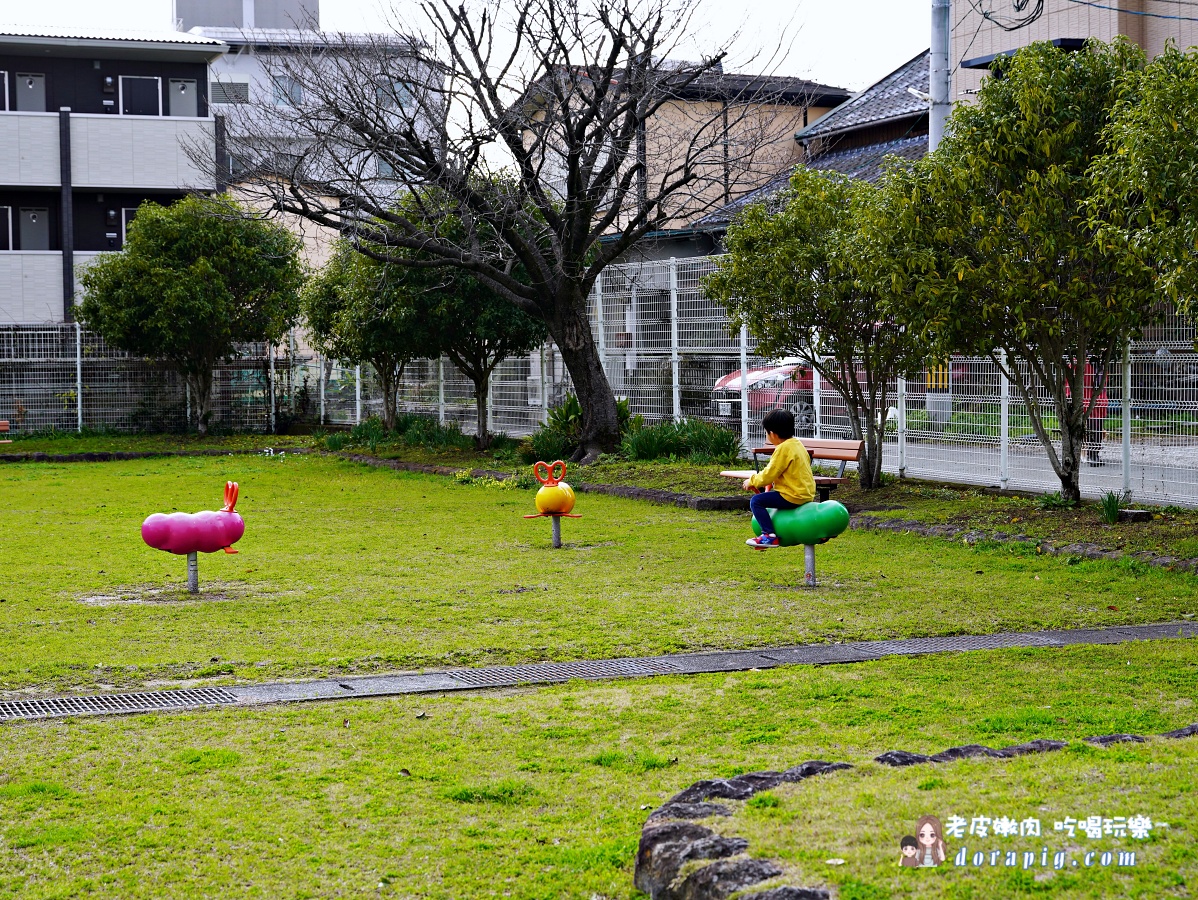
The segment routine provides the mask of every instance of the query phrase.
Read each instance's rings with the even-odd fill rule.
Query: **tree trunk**
[[[389,432],[393,431],[395,426],[398,384],[402,376],[403,366],[396,367],[392,361],[371,360],[379,379],[383,402],[382,418],[385,429]]]
[[[207,436],[212,413],[212,394],[213,374],[211,369],[202,372],[185,375],[185,381],[190,389],[192,402],[194,408],[197,434],[202,437]]]
[[[873,490],[881,487],[882,462],[883,447],[886,423],[885,418],[879,423],[875,412],[871,410],[867,414],[866,424],[863,437],[864,444],[861,459],[858,465],[859,485],[862,490]]]
[[[480,380],[474,381],[476,408],[476,445],[478,450],[483,451],[487,450],[491,443],[491,437],[488,430],[487,401],[489,390],[489,378],[485,377]]]
[[[615,451],[620,441],[617,404],[600,358],[587,313],[586,300],[575,287],[568,285],[561,290],[575,292],[574,303],[559,302],[546,323],[571,376],[582,413],[581,443],[571,460],[586,465],[594,461],[601,453]]]
[[[1072,410],[1058,408],[1058,419],[1061,429],[1061,449],[1060,464],[1057,468],[1057,473],[1061,483],[1061,494],[1063,498],[1075,503],[1080,502],[1081,497],[1079,483],[1080,469],[1085,446],[1086,423],[1084,418],[1072,422],[1070,416]]]

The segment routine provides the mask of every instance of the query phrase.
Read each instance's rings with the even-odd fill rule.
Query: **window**
[[[413,98],[411,90],[408,84],[402,81],[394,81],[389,84],[380,84],[377,89],[377,100],[380,107],[387,109],[404,109],[410,106]]]
[[[5,71],[0,71],[0,111],[8,111],[8,73]]]
[[[275,105],[299,106],[303,101],[303,87],[296,79],[286,76],[279,76],[273,80],[274,96]]]
[[[211,81],[210,86],[210,103],[219,105],[248,103],[250,99],[250,93],[248,80],[233,80],[223,76],[219,81]]]
[[[0,206],[0,252],[12,250],[12,211],[11,207],[5,206]]]
[[[122,208],[121,213],[122,218],[121,239],[121,246],[123,247],[127,239],[129,226],[135,217],[137,212],[137,207],[132,208]]]
[[[133,76],[120,76],[119,82],[120,92],[120,115],[155,116],[162,116],[161,79],[157,77]]]
[[[47,111],[45,75],[37,73],[16,73],[16,111],[43,112]]]

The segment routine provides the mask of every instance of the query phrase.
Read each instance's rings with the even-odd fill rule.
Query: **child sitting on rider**
[[[794,417],[788,410],[774,409],[765,415],[761,424],[766,433],[767,442],[775,448],[766,468],[746,479],[743,484],[746,490],[757,491],[750,501],[751,512],[761,528],[762,534],[746,541],[747,545],[760,549],[767,549],[780,546],[769,510],[774,509],[786,510],[793,509],[814,500],[816,493],[810,458],[804,446],[794,436]]]

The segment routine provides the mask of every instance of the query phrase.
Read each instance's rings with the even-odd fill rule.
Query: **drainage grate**
[[[905,640],[866,642],[856,645],[862,650],[879,656],[1015,648],[1024,647],[1059,646],[1061,642],[1049,637],[1031,634],[997,634],[978,636],[971,635],[909,639]]]
[[[218,687],[124,694],[36,699],[12,701],[0,701],[0,721],[9,720],[47,718],[64,716],[145,712],[234,703],[238,701],[237,695]]]
[[[675,673],[680,670],[677,666],[660,660],[619,659],[560,663],[542,663],[522,665],[454,670],[449,673],[455,678],[473,687],[507,686],[525,683],[566,681],[575,678],[594,679],[635,676],[649,676]]]

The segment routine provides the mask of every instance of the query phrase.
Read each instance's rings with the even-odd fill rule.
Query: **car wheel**
[[[806,400],[798,400],[791,404],[790,409],[795,419],[796,434],[802,436],[810,436],[814,435],[816,420],[815,410],[812,404]]]

